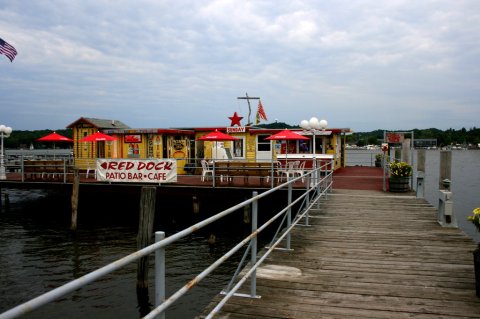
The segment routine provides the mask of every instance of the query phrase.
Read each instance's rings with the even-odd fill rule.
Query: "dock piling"
[[[70,230],[72,231],[76,231],[77,229],[77,220],[78,210],[79,188],[80,179],[79,174],[79,170],[75,168],[74,173],[74,177],[72,186],[71,207],[72,211],[71,212],[71,225]]]
[[[137,238],[137,249],[140,250],[151,244],[155,211],[156,195],[156,186],[144,186],[141,190],[140,206],[139,213],[139,228]],[[137,297],[142,317],[150,311],[148,291],[148,281],[149,257],[145,256],[138,260],[137,267],[137,281],[136,285]]]

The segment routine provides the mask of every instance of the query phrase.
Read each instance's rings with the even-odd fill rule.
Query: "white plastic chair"
[[[297,170],[300,163],[300,161],[291,161],[287,163],[285,169],[283,169],[279,171],[282,176],[285,175],[287,180],[287,182],[290,178],[290,176],[295,176],[295,171]]]
[[[293,177],[298,176],[296,175],[300,176],[304,175],[305,171],[305,161],[303,161],[298,167],[298,168],[293,171]],[[304,181],[304,177],[302,177],[302,184]]]
[[[209,173],[212,177],[213,180],[213,169],[210,169],[210,167],[207,161],[205,160],[201,160],[202,170],[202,175],[201,179],[203,182]]]

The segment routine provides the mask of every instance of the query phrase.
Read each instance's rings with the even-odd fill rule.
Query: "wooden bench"
[[[230,183],[233,182],[233,178],[238,177],[243,177],[245,183],[249,184],[249,177],[254,177],[252,176],[260,177],[262,184],[266,179],[268,183],[271,172],[272,164],[268,162],[255,162],[233,161],[226,162],[215,162],[215,175],[221,182],[226,181]]]
[[[38,179],[42,179],[42,180],[59,178],[61,176],[65,173],[64,171],[65,169],[63,160],[29,160],[24,162],[24,168],[25,178],[34,180]]]

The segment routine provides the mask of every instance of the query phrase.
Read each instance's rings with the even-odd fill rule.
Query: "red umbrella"
[[[37,139],[37,141],[50,142],[73,142],[73,140],[67,137],[61,135],[55,132],[52,133]]]
[[[100,132],[96,132],[96,133],[90,135],[83,138],[78,141],[81,142],[94,142],[113,141],[118,139],[116,138],[111,136]]]
[[[214,132],[211,132],[197,139],[197,140],[204,141],[215,141],[215,152],[217,152],[217,141],[231,141],[239,139],[237,138],[221,132],[216,129]]]
[[[55,132],[54,132],[47,135],[37,139],[36,141],[45,142],[53,142],[53,149],[55,149],[55,143],[58,142],[73,142],[73,140],[67,137],[61,135]],[[54,155],[54,160],[55,158],[55,152]]]
[[[236,138],[227,134],[221,132],[217,130],[214,130],[216,131],[207,134],[197,139],[197,140],[210,141],[229,141],[236,140],[239,138]]]
[[[307,140],[310,139],[297,133],[293,131],[287,130],[283,130],[264,139],[269,140]]]
[[[287,163],[288,151],[288,140],[309,140],[309,138],[301,135],[293,131],[287,130],[283,130],[266,138],[264,139],[269,140],[287,140],[286,155],[285,159]]]

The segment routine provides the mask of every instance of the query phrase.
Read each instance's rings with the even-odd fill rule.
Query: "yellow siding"
[[[82,138],[96,132],[97,128],[81,122],[78,126],[72,128],[74,143],[74,153],[75,167],[83,170],[95,168],[95,162],[97,157],[113,158],[173,158],[177,159],[178,174],[182,174],[186,173],[183,169],[184,165],[194,160],[188,160],[197,156],[197,154],[190,154],[190,139],[197,139],[207,133],[198,131],[194,137],[180,135],[166,135],[166,144],[167,154],[163,154],[164,142],[163,134],[151,133],[136,133],[133,129],[131,134],[137,134],[142,136],[141,143],[126,143],[124,140],[124,134],[114,135],[119,140],[111,142],[77,142]],[[246,160],[252,162],[256,161],[256,135],[246,132],[232,134],[232,136],[239,137],[245,137],[245,156]],[[341,151],[338,145],[341,141],[336,134],[326,138],[325,145],[327,149],[325,153],[334,155],[335,169],[340,168],[341,164]],[[212,158],[212,148],[215,142],[207,141],[203,141],[203,149],[196,149],[199,158]],[[230,141],[223,141],[225,148],[229,148],[233,153],[233,143]],[[273,157],[276,158],[275,148],[275,144],[281,141],[272,141],[272,149]],[[203,156],[200,154],[203,150]]]
[[[256,159],[256,135],[250,135],[250,134],[246,136],[246,157],[248,161],[253,161],[253,163]]]

